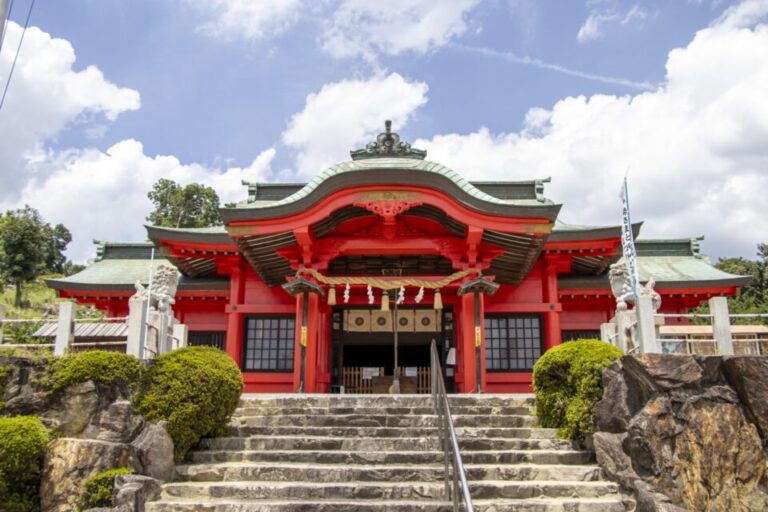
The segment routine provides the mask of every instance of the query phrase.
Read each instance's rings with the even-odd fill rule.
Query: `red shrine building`
[[[431,340],[436,341],[450,390],[461,393],[531,392],[532,365],[549,348],[572,339],[599,336],[600,325],[614,316],[615,304],[607,278],[608,266],[621,258],[621,227],[569,225],[558,220],[559,206],[543,196],[545,180],[502,182],[468,182],[456,171],[425,159],[426,153],[401,141],[388,129],[365,148],[351,152],[352,159],[326,169],[308,183],[247,183],[249,198],[233,207],[220,210],[225,225],[207,228],[170,228],[147,226],[149,243],[99,243],[97,259],[79,274],[47,283],[63,297],[104,310],[108,316],[125,316],[137,282],[148,283],[151,267],[173,265],[182,273],[173,312],[189,329],[189,344],[219,346],[241,366],[246,392],[377,392],[397,368],[404,381],[403,392],[429,368]],[[663,302],[661,312],[683,313],[713,296],[734,294],[748,279],[716,270],[699,251],[698,239],[658,240],[637,240],[640,279],[654,278]],[[398,338],[397,366],[393,356],[394,332]]]

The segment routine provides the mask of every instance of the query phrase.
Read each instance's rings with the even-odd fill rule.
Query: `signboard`
[[[631,279],[633,292],[637,297],[637,288],[639,283],[639,279],[637,265],[637,256],[633,236],[632,226],[630,218],[629,203],[627,181],[625,177],[621,193],[623,219],[622,226],[622,250],[626,267]]]
[[[407,377],[417,377],[418,373],[418,368],[416,367],[405,367],[404,370],[404,376]]]
[[[379,376],[380,370],[378,367],[363,367],[362,370],[362,380],[370,380],[374,377]]]

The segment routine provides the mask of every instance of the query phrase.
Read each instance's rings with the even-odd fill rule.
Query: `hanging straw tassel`
[[[337,304],[336,299],[336,293],[335,286],[330,286],[328,292],[328,298],[327,302],[329,306],[330,305],[333,306]]]
[[[390,310],[389,305],[389,295],[387,291],[383,291],[382,294],[381,311],[388,311]]]
[[[441,293],[439,289],[438,288],[435,292],[434,297],[434,306],[433,306],[435,310],[442,310],[443,308]]]

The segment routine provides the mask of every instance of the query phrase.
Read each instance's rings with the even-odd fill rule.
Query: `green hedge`
[[[0,510],[7,512],[33,512],[39,510],[39,499],[40,469],[44,450],[50,439],[49,432],[38,418],[29,416],[18,416],[14,417],[0,418]]]
[[[131,474],[130,468],[118,468],[104,471],[89,479],[85,484],[84,490],[80,497],[79,504],[79,510],[86,510],[91,508],[110,507],[112,506],[113,491],[115,478],[120,475]]]
[[[123,383],[129,385],[138,381],[142,370],[141,362],[135,357],[121,353],[97,350],[68,354],[52,362],[47,382],[55,391],[90,380],[99,385],[107,386]]]
[[[235,363],[226,353],[211,347],[189,347],[161,355],[143,375],[139,393],[137,397],[137,411],[150,421],[168,420],[167,428],[174,442],[175,457],[179,460],[183,459],[189,449],[199,442],[201,437],[220,434],[223,430],[236,407],[243,388],[241,372]]]
[[[595,339],[583,339],[564,343],[549,350],[534,364],[533,385],[536,396],[536,411],[542,427],[557,428],[559,437],[578,439],[594,430],[593,420],[595,403],[602,397],[601,378],[603,369],[621,356],[622,352],[613,345]]]

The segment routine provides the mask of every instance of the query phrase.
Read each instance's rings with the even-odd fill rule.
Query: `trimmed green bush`
[[[533,369],[533,385],[536,396],[536,410],[541,426],[558,429],[558,436],[563,438],[578,439],[594,431],[593,421],[595,404],[602,396],[601,382],[602,370],[623,355],[621,351],[613,345],[594,339],[584,339],[564,343],[549,350],[538,360]]]
[[[132,384],[138,382],[142,369],[141,362],[135,357],[121,353],[97,350],[68,354],[53,361],[48,378],[48,383],[55,391],[90,380],[99,385],[108,386],[120,383]]]
[[[85,484],[85,488],[80,497],[79,504],[79,510],[86,510],[91,508],[108,507],[112,506],[113,491],[115,478],[120,475],[131,474],[130,468],[120,468],[107,470],[96,475],[89,479]]]
[[[39,509],[40,468],[44,450],[50,439],[49,432],[38,418],[29,416],[6,417],[0,417],[0,510],[7,512],[33,512]]]
[[[223,431],[236,407],[243,388],[241,372],[232,359],[225,353],[215,348],[198,346],[177,350],[161,355],[143,375],[137,399],[137,411],[150,421],[168,420],[167,428],[174,443],[175,457],[179,460],[183,459],[189,449],[198,443],[201,437],[219,434]]]

